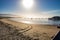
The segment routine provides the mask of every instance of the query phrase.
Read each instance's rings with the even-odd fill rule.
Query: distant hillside
[[[51,18],[47,18],[50,20],[56,21],[60,21],[60,16],[55,16]]]
[[[0,14],[0,19],[3,18],[17,18],[17,16],[12,14]],[[19,16],[19,18],[20,18],[20,17]]]

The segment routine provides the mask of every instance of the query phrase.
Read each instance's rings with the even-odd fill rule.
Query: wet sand
[[[51,40],[60,29],[57,28],[57,26],[54,26],[54,25],[26,24],[27,23],[15,22],[15,21],[12,21],[8,19],[1,19],[0,21],[4,22],[4,23],[11,24],[11,25],[14,25],[11,27],[16,28],[17,30],[19,30],[19,33],[22,30],[26,29],[27,31],[24,32],[23,34],[32,38],[31,40]],[[29,29],[28,31],[27,29]],[[27,40],[29,40],[28,38]],[[20,29],[22,29],[20,30]],[[27,29],[26,29],[27,28]]]

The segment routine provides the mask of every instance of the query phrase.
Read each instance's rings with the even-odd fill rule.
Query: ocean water
[[[9,19],[17,22],[20,22],[30,24],[43,24],[52,25],[56,25],[60,24],[60,21],[56,21],[48,20],[47,18],[43,18],[37,19],[36,17],[36,19],[24,18],[11,18]]]

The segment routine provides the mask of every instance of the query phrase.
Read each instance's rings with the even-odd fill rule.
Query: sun
[[[28,9],[32,7],[34,3],[34,0],[22,0],[22,3],[24,7]]]

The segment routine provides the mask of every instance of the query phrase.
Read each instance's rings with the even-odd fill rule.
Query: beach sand
[[[13,21],[8,19],[1,19],[0,21],[4,22],[5,23],[13,25],[13,28],[15,28],[21,31],[18,32],[23,32],[23,34],[32,38],[34,38],[31,40],[52,40],[53,37],[57,34],[60,29],[57,28],[57,26],[51,25],[47,25],[35,24],[29,24],[18,22]],[[23,29],[26,29],[26,31],[24,32],[19,29],[25,30]],[[27,38],[27,40],[28,40],[28,39]]]

